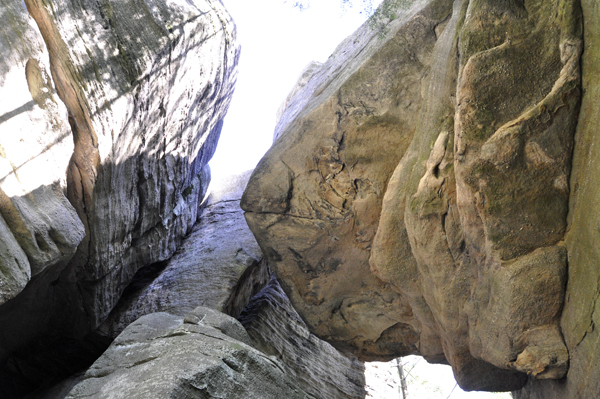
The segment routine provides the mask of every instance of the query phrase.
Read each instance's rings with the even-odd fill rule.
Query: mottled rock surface
[[[531,379],[525,388],[512,394],[517,399],[546,399],[571,398],[592,399],[598,397],[600,390],[600,335],[597,327],[600,323],[599,303],[597,299],[600,294],[600,268],[600,252],[598,244],[600,240],[600,182],[597,177],[600,171],[599,136],[600,117],[598,106],[600,99],[600,82],[597,78],[597,73],[600,62],[600,28],[597,22],[600,18],[600,9],[597,2],[588,0],[581,0],[583,15],[584,27],[584,51],[582,57],[582,80],[583,92],[581,109],[575,139],[575,147],[573,157],[573,168],[570,181],[571,192],[566,242],[569,254],[568,280],[565,303],[560,325],[569,353],[569,370],[565,379],[558,381],[539,381]]]
[[[253,298],[239,318],[251,338],[253,346],[269,356],[273,356],[280,360],[288,376],[294,380],[302,389],[315,397],[325,399],[348,398],[365,398],[365,387],[364,364],[351,355],[347,357],[341,354],[329,344],[321,340],[309,332],[306,326],[294,309],[274,276],[267,286]]]
[[[510,390],[522,387],[529,375],[538,378],[560,379],[568,372],[569,356],[559,325],[567,277],[567,249],[563,242],[566,230],[573,137],[579,111],[580,93],[581,18],[579,4],[576,0],[539,1],[435,0],[409,2],[381,32],[373,32],[366,25],[349,37],[288,103],[275,130],[276,142],[255,169],[241,203],[249,224],[288,296],[312,332],[336,346],[366,360],[387,359],[412,353],[422,355],[432,362],[449,362],[461,387],[470,390]]]
[[[418,336],[402,314],[411,311],[404,298],[370,272],[368,263],[370,246],[375,233],[386,183],[411,139],[421,101],[419,82],[423,74],[421,62],[429,58],[435,42],[434,26],[446,18],[449,10],[414,20],[425,2],[420,2],[389,26],[389,40],[383,40],[366,25],[343,43],[324,65],[288,104],[278,123],[275,134],[278,138],[254,171],[242,201],[248,222],[290,299],[313,333],[341,348],[354,351],[362,359],[393,358],[398,353],[415,353]],[[398,41],[405,49],[398,53]]]
[[[124,331],[86,373],[81,382],[72,389],[67,398],[208,398],[254,398],[258,399],[301,398],[313,398],[298,387],[284,372],[278,360],[267,356],[248,345],[250,340],[242,325],[236,320],[212,309],[199,307],[183,318],[165,313],[156,313],[144,316],[127,327]]]
[[[239,52],[234,24],[220,1],[52,1],[28,0],[24,2],[1,1],[0,6],[1,23],[0,32],[0,124],[1,138],[0,149],[0,326],[0,353],[0,365],[20,348],[54,351],[45,342],[78,342],[105,320],[139,267],[169,259],[197,219],[198,206],[208,185],[208,161],[213,154],[233,89]],[[36,368],[20,367],[20,371]]]
[[[250,171],[243,175],[227,177],[220,182],[211,183],[211,193],[206,204],[200,212],[199,220],[177,250],[174,256],[163,264],[155,265],[147,271],[142,269],[106,321],[98,328],[102,333],[114,338],[129,324],[145,314],[164,312],[182,316],[199,306],[209,307],[236,317],[248,303],[252,297],[268,283],[268,269],[262,259],[262,254],[244,219],[239,203],[243,189],[246,185]],[[160,269],[153,273],[152,268]]]

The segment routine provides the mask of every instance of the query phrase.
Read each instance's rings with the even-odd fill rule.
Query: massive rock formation
[[[322,398],[364,398],[364,365],[353,356],[346,357],[309,332],[268,270],[256,242],[244,221],[239,201],[250,174],[246,173],[211,182],[211,194],[202,209],[200,218],[171,259],[140,269],[109,317],[96,332],[111,340],[121,333],[85,376],[79,373],[47,389],[43,388],[29,395],[25,399],[51,399],[65,397],[83,378],[83,383],[71,393],[75,398],[84,395],[111,396],[115,389],[122,392],[140,391],[147,395],[154,383],[161,387],[151,395],[165,395],[163,386],[172,387],[180,396],[189,386],[176,379],[190,375],[189,363],[174,361],[183,354],[196,361],[194,368],[200,374],[212,374],[206,386],[212,398],[221,395],[219,386],[229,379],[234,384],[242,380],[263,381],[264,367],[251,362],[242,364],[237,376],[212,378],[223,370],[211,368],[220,363],[219,356],[223,357],[220,341],[202,338],[206,331],[191,331],[188,338],[178,338],[187,334],[180,329],[166,333],[163,328],[164,320],[178,320],[172,328],[179,326],[184,316],[195,323],[199,317],[194,307],[200,305],[212,324],[223,330],[235,329],[235,338],[263,352],[259,356],[275,359],[281,375],[271,377],[284,379],[311,397]],[[271,283],[254,298],[243,314],[243,320],[251,338],[229,317],[217,311],[238,315],[253,295],[266,285],[270,277]],[[262,397],[263,392],[254,386],[241,390],[237,388],[226,392],[228,398]],[[144,373],[164,373],[160,381],[148,382],[147,378],[137,378]],[[149,340],[139,331],[158,328],[157,336]],[[203,346],[202,354],[212,353],[210,360],[189,348]],[[169,353],[152,360],[159,347]],[[70,366],[73,371],[80,371],[77,367]],[[227,358],[221,366],[229,364]],[[124,346],[127,356],[122,356]]]
[[[126,329],[72,393],[72,397],[99,394],[110,387],[145,394],[151,386],[159,396],[172,394],[308,397],[324,390],[331,396],[360,397],[361,383],[353,384],[361,363],[343,358],[315,338],[309,331],[365,361],[419,353],[430,361],[450,364],[463,389],[516,390],[517,398],[596,398],[598,391],[598,238],[597,135],[599,12],[593,0],[433,0],[395,1],[402,9],[382,24],[367,24],[345,41],[324,65],[311,64],[282,108],[273,146],[253,174],[241,204],[265,259],[243,226],[236,198],[226,196],[204,208],[204,219],[192,230],[210,176],[206,164],[213,152],[233,88],[238,51],[233,24],[219,1],[82,1],[0,0],[0,239],[0,397],[23,396],[22,387],[55,380],[86,367],[130,321],[148,312],[167,310],[178,315],[156,314],[146,316]],[[299,317],[276,288],[254,300],[254,314],[245,321],[258,348],[283,360],[279,362],[245,345],[251,341],[236,322],[208,309],[195,311],[184,324],[181,316],[200,303],[236,315],[265,275],[267,262],[276,272]],[[297,356],[318,360],[314,349],[344,365],[342,385],[333,384],[328,367],[294,363]],[[201,296],[197,285],[208,281],[193,262],[212,259],[229,266],[212,275],[210,287]],[[157,278],[137,280],[114,310],[123,292],[140,268],[149,265],[162,272]],[[151,383],[136,378],[151,369],[157,377]],[[253,385],[266,375],[275,385]],[[214,353],[215,344],[227,347],[224,354]],[[177,357],[160,356],[167,346]],[[65,391],[75,378],[53,392]],[[253,269],[259,279],[246,279]],[[176,252],[186,233],[189,240]],[[219,390],[229,385],[235,394]]]
[[[544,379],[562,378],[568,370],[569,354],[559,325],[567,277],[567,249],[563,243],[567,226],[571,156],[580,100],[581,12],[578,1],[421,0],[409,4],[378,33],[366,25],[340,45],[335,54],[289,99],[275,131],[276,141],[255,170],[242,201],[248,223],[296,309],[314,334],[363,359],[385,359],[411,353],[424,355],[429,361],[450,363],[459,383],[464,389],[507,390],[522,388],[528,376]]]
[[[208,184],[207,162],[213,154],[233,89],[239,50],[233,23],[220,1],[52,1],[28,0],[24,2],[4,1],[0,4],[2,19],[0,39],[0,123],[1,137],[0,224],[0,364],[26,343],[31,350],[36,342],[41,344],[35,351],[50,349],[38,338],[49,335],[54,342],[66,339],[80,340],[106,318],[139,267],[168,259],[196,220],[198,208]],[[29,369],[19,362],[20,370]]]
[[[3,55],[0,61],[0,90],[3,99],[0,103],[0,127],[2,134],[0,149],[0,200],[1,206],[0,229],[1,238],[0,283],[0,304],[5,303],[20,293],[32,277],[64,267],[74,254],[85,234],[84,227],[74,208],[66,199],[63,191],[66,186],[66,171],[73,148],[73,144],[65,105],[55,92],[48,57],[43,38],[21,3],[5,1],[0,3],[3,22],[0,49]]]
[[[597,23],[600,19],[600,9],[597,2],[588,0],[581,0],[584,25],[584,49],[582,57],[582,82],[583,94],[580,114],[575,137],[575,145],[570,183],[571,190],[567,231],[565,239],[569,262],[566,298],[560,325],[569,353],[569,370],[565,379],[558,381],[539,381],[532,378],[524,389],[512,395],[519,399],[597,398],[600,391],[600,370],[597,366],[600,362],[600,334],[596,326],[600,325],[598,297],[600,293],[598,282],[600,278],[600,246],[600,231],[599,194],[600,182],[597,177],[600,164],[600,135],[598,131],[600,124],[600,115],[597,108],[600,103],[600,81],[596,78],[600,59],[600,28]]]
[[[114,356],[114,346],[125,339],[130,342],[128,353],[136,358],[147,356],[145,350],[139,351],[146,344],[135,337],[131,329],[146,317],[127,327],[139,317],[154,312],[165,312],[182,317],[198,306],[213,309],[212,316],[229,321],[225,315],[218,315],[215,309],[237,317],[253,295],[265,286],[270,276],[257,244],[243,219],[243,212],[239,207],[240,197],[251,173],[247,172],[238,176],[230,176],[211,182],[210,195],[198,221],[173,257],[155,271],[155,265],[142,269],[108,318],[99,328],[100,332],[113,338],[122,332],[113,345],[88,372],[88,377],[98,372],[97,368],[106,368],[107,358],[114,363],[111,377],[82,383],[86,388],[73,390],[75,397],[89,391],[91,384],[104,393],[114,389],[112,381],[121,377],[127,380],[120,386],[124,391],[137,390],[136,371],[130,373],[120,369],[128,367],[123,358]],[[354,357],[348,358],[309,332],[279,287],[275,278],[271,276],[269,285],[256,296],[244,311],[242,318],[251,338],[244,341],[271,358],[276,358],[285,378],[313,398],[364,398],[364,365]],[[227,398],[261,397],[262,392],[249,389],[242,391],[238,389],[226,392]],[[262,380],[263,376],[257,375],[262,369],[249,365],[238,378]],[[185,364],[177,363],[168,365],[163,363],[172,375],[190,374]],[[186,340],[169,343],[173,351],[185,352]],[[223,382],[219,379],[211,379],[207,389],[217,396],[217,385]],[[197,356],[199,370],[208,367],[203,356]],[[212,348],[215,343],[202,343]]]

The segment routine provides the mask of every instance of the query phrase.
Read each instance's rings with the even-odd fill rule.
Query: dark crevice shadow
[[[2,115],[0,115],[0,124],[1,124],[18,115],[22,113],[31,111],[33,110],[36,103],[32,100],[30,100],[30,101],[15,109]]]

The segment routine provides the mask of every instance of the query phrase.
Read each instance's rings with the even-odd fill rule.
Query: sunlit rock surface
[[[449,362],[461,387],[470,390],[506,391],[523,387],[528,375],[540,379],[560,379],[568,372],[569,356],[559,324],[565,296],[568,251],[564,244],[569,202],[569,177],[580,98],[581,15],[577,0],[513,1],[424,0],[404,3],[404,11],[377,33],[365,25],[340,45],[332,57],[290,98],[277,126],[273,146],[257,166],[242,200],[247,221],[288,296],[313,333],[366,361],[420,353],[432,362]]]
[[[164,313],[155,313],[144,316],[129,326],[124,331],[86,373],[80,383],[73,388],[66,398],[109,398],[113,397],[140,398],[215,398],[248,399],[315,398],[299,388],[295,381],[285,374],[279,360],[268,356],[250,346],[250,339],[241,324],[235,319],[209,308],[198,307],[184,318]]]
[[[73,141],[66,108],[56,92],[51,74],[48,50],[36,25],[21,2],[1,1],[0,6],[0,15],[3,21],[0,38],[0,50],[2,54],[0,61],[0,234],[0,305],[13,298],[22,291],[31,277],[38,275],[47,269],[55,273],[63,268],[74,254],[85,233],[84,227],[75,210],[65,197],[66,171],[73,149]]]
[[[197,219],[198,207],[207,185],[207,162],[213,154],[233,89],[239,52],[234,24],[220,1],[53,1],[28,0],[24,2],[1,1],[0,52],[0,238],[0,363],[25,344],[30,350],[42,335],[80,340],[107,317],[138,268],[170,258]],[[33,369],[20,364],[19,371]]]

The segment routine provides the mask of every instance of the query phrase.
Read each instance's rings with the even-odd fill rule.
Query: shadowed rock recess
[[[565,244],[568,222],[571,164],[581,98],[582,10],[577,0],[420,0],[403,2],[394,20],[379,25],[379,31],[366,24],[339,46],[328,61],[301,82],[279,118],[274,143],[252,174],[241,204],[249,226],[292,303],[313,333],[363,360],[385,359],[418,353],[430,361],[450,364],[460,386],[467,390],[516,391],[528,381],[565,378],[569,367],[569,351],[561,324],[567,278],[567,261],[573,248]]]

